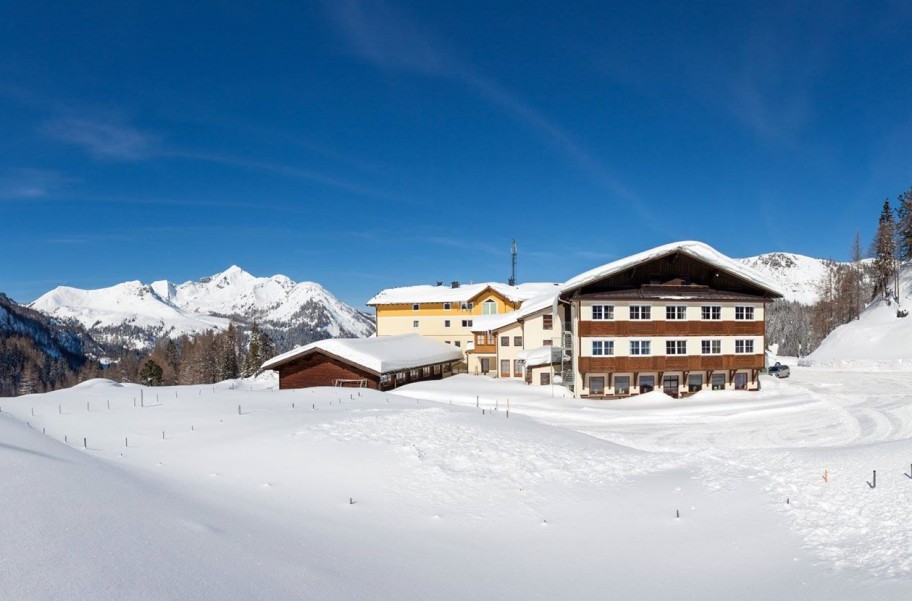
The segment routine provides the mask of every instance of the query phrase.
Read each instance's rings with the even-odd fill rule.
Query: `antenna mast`
[[[517,244],[515,239],[513,238],[511,248],[511,276],[508,282],[510,286],[516,286],[516,274],[517,248]]]

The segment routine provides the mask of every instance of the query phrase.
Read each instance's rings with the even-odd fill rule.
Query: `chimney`
[[[460,287],[460,282],[458,281],[452,281],[451,284],[451,288],[455,289]]]

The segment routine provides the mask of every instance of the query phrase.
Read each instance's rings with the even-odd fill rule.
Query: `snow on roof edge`
[[[605,264],[582,273],[566,281],[560,288],[560,292],[564,293],[579,288],[599,279],[607,277],[632,266],[676,252],[683,252],[693,257],[710,263],[737,277],[745,280],[778,296],[784,296],[778,286],[753,269],[739,263],[705,243],[697,241],[679,241],[660,246]]]
[[[316,350],[320,350],[378,373],[383,373],[450,361],[459,361],[464,357],[461,350],[439,341],[416,334],[404,334],[395,336],[384,336],[368,338],[326,339],[293,349],[264,362],[260,369],[275,369],[291,360]]]

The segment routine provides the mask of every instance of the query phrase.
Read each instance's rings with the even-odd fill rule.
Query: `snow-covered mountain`
[[[819,299],[820,285],[835,268],[843,264],[833,261],[814,258],[794,253],[780,252],[774,252],[736,260],[741,263],[752,268],[777,284],[779,288],[784,294],[784,299],[808,305],[814,305]]]
[[[873,370],[882,369],[912,369],[912,291],[912,264],[900,271],[899,294],[897,299],[878,298],[863,311],[859,319],[837,327],[824,339],[816,350],[798,363],[802,365]]]
[[[362,337],[372,335],[375,329],[371,318],[338,300],[320,285],[312,282],[296,283],[284,275],[257,278],[234,265],[224,272],[198,280],[176,284],[163,280],[148,284],[132,281],[93,291],[60,286],[29,304],[31,308],[59,319],[79,321],[98,340],[110,345],[120,345],[136,349],[148,348],[162,337],[198,334],[208,329],[225,329],[231,321],[244,325],[256,320],[273,335],[279,348],[329,337]]]

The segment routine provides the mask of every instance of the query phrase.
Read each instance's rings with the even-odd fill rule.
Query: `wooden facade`
[[[561,298],[571,310],[575,375],[574,387],[577,395],[615,398],[658,388],[673,396],[687,395],[697,390],[718,386],[713,377],[724,378],[723,387],[757,389],[759,372],[765,367],[765,306],[780,294],[745,278],[738,272],[683,251],[673,251],[581,284],[575,289],[565,291]],[[631,348],[631,340],[652,341],[648,355],[634,354]],[[665,343],[682,341],[687,351],[682,354],[666,354]],[[707,340],[714,340],[725,352],[705,353],[700,344]],[[742,319],[733,307],[753,307],[759,317]],[[702,307],[718,307],[719,319],[703,318]],[[596,305],[612,308],[611,316],[593,314],[588,308]],[[629,307],[650,307],[651,313],[638,320]],[[683,317],[666,317],[666,307],[683,307]],[[751,341],[753,348],[746,354],[737,349],[738,339]],[[592,340],[601,345],[613,344],[609,353],[600,345],[596,356]],[[645,377],[649,383],[640,391],[640,380]],[[590,382],[597,382],[596,391],[590,390]],[[699,383],[690,385],[691,376]]]
[[[416,366],[401,370],[379,373],[321,349],[315,349],[308,353],[275,367],[279,374],[279,389],[291,389],[321,386],[335,386],[341,381],[363,381],[365,387],[377,390],[389,390],[409,383],[428,380],[438,380],[453,374],[453,365],[456,361],[450,361]]]

